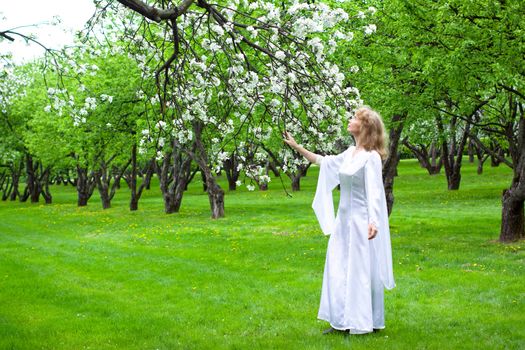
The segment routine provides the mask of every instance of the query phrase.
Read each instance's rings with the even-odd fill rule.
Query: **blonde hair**
[[[355,112],[355,116],[361,123],[359,138],[359,142],[361,147],[368,151],[374,150],[378,152],[382,159],[387,158],[387,144],[388,142],[385,129],[384,124],[379,113],[367,106],[362,106]]]

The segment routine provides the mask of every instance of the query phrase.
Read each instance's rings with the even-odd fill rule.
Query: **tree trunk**
[[[52,196],[49,189],[50,177],[51,170],[49,167],[44,170],[40,180],[41,186],[41,193],[45,200],[46,205],[47,204],[51,204],[52,202]]]
[[[109,209],[111,206],[111,202],[109,196],[109,187],[107,177],[107,170],[105,162],[101,162],[99,171],[95,171],[95,179],[96,183],[99,193],[103,209]]]
[[[18,168],[13,164],[11,166],[12,186],[12,190],[10,193],[10,201],[15,201],[18,196],[20,199],[19,184],[20,178],[22,170],[24,166],[24,162],[21,158]]]
[[[297,171],[294,173],[290,172],[286,172],[291,181],[292,189],[292,191],[300,191],[300,181],[302,177],[304,177],[307,172],[308,168],[312,165],[309,163],[305,165],[298,165],[297,167]]]
[[[264,181],[260,181],[260,177],[258,175],[257,179],[257,183],[260,191],[267,191],[268,189],[268,182]],[[265,175],[268,177],[269,172],[270,168],[270,163],[267,159],[265,167]]]
[[[240,172],[236,169],[238,168],[238,164],[235,152],[232,152],[232,153],[228,159],[223,163],[225,172],[227,177],[229,190],[232,191],[236,190],[236,183],[239,178]]]
[[[211,217],[215,219],[220,218],[225,216],[224,205],[224,192],[217,182],[211,171],[206,150],[202,142],[202,130],[204,126],[202,122],[196,122],[193,123],[194,139],[194,150],[190,152],[193,158],[199,166],[202,175],[205,181],[206,190],[208,194],[211,212]]]
[[[469,163],[474,163],[475,150],[475,146],[471,139],[468,143],[467,151],[469,158]]]
[[[394,185],[394,179],[397,174],[397,166],[401,157],[398,153],[398,147],[404,124],[403,124],[405,115],[401,115],[395,114],[392,119],[392,126],[389,133],[389,145],[388,156],[383,165],[383,182],[387,205],[388,213],[389,217],[393,209],[394,201],[393,187]]]
[[[203,188],[203,192],[207,192],[208,188],[207,187],[207,183],[206,178],[204,173],[201,168],[200,172]]]
[[[172,140],[172,152],[165,154],[161,165],[158,169],[158,174],[160,182],[160,187],[163,197],[165,209],[165,213],[169,214],[179,212],[182,202],[183,194],[189,180],[191,173],[191,159],[184,155],[176,143],[176,140]],[[143,182],[146,187],[149,181]]]
[[[292,191],[297,192],[295,191],[300,191],[300,185],[301,175],[299,174],[290,174],[289,176],[291,180]]]
[[[212,218],[217,219],[225,216],[224,209],[224,192],[221,188],[216,181],[214,176],[211,173],[210,168],[204,169],[207,189],[212,215]]]
[[[452,137],[449,145],[448,140],[443,140],[442,145],[442,155],[448,187],[449,190],[459,190],[461,179],[461,173],[462,157],[466,144],[470,129],[470,123],[466,122],[461,138],[457,144],[454,134],[457,129],[457,117],[452,117],[450,126]],[[438,128],[441,134],[444,135],[444,128],[440,116],[437,119]]]
[[[2,184],[2,201],[6,201],[10,194],[10,192],[12,189],[12,183],[11,178],[8,174],[4,173],[3,175]]]
[[[503,191],[502,200],[502,217],[501,230],[499,240],[502,242],[510,242],[525,238],[524,220],[524,201],[515,199],[511,197],[512,190],[507,189]]]
[[[505,158],[505,153],[501,146],[496,142],[492,141],[491,142],[491,147],[489,147],[495,151],[491,154],[491,167],[497,167],[499,166],[501,162],[501,158]]]
[[[416,145],[411,144],[406,138],[403,143],[406,147],[410,149],[413,154],[418,160],[421,167],[426,169],[430,175],[434,175],[439,173],[442,165],[442,157],[439,157],[439,161],[437,161],[438,155],[433,141],[429,147],[422,144]],[[429,148],[430,151],[426,149]]]
[[[88,168],[83,168],[77,165],[77,178],[76,185],[78,198],[77,203],[78,206],[87,206],[88,201],[92,194],[95,187],[95,182],[93,174],[88,176]]]
[[[38,169],[39,165],[38,162],[34,163],[31,155],[26,153],[26,172],[27,194],[29,195],[31,203],[38,203],[41,191],[40,184],[38,180]],[[24,197],[25,200],[25,194]]]
[[[430,166],[429,173],[430,175],[434,175],[439,174],[443,165],[443,158],[441,157],[441,153],[438,147],[436,147],[435,142],[432,142],[432,143],[430,147]]]
[[[508,142],[508,148],[513,167],[513,179],[509,190],[503,190],[502,201],[502,220],[500,236],[500,241],[505,242],[514,241],[525,238],[524,217],[525,183],[525,116],[523,103],[509,95],[509,107],[510,115],[508,127],[505,130],[505,135]],[[499,158],[504,160],[504,156],[499,156]],[[512,126],[517,125],[517,130]]]
[[[461,179],[461,175],[460,171],[452,171],[448,177],[447,175],[448,189],[449,190],[458,190],[460,186]]]
[[[274,161],[270,161],[269,164],[269,168],[272,172],[274,175],[274,177],[280,177],[280,172]]]
[[[131,154],[131,174],[129,179],[127,182],[129,187],[131,191],[130,211],[134,211],[138,210],[138,203],[139,197],[137,189],[137,147],[136,143],[133,143]]]

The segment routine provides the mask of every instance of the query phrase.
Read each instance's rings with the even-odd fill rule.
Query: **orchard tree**
[[[487,147],[486,151],[513,168],[513,177],[510,187],[502,193],[502,219],[500,241],[511,241],[524,237],[525,163],[525,122],[523,111],[525,84],[523,58],[525,54],[523,42],[523,23],[521,14],[525,12],[525,4],[520,0],[467,2],[456,0],[442,0],[426,3],[391,0],[390,3],[406,33],[413,41],[412,50],[419,60],[421,69],[421,96],[427,96],[427,109],[436,111],[438,116],[463,125],[454,132],[450,127],[451,136],[457,136],[461,132],[459,145],[463,144],[465,135],[475,140],[478,134],[497,140],[505,139],[511,157],[507,160]],[[461,154],[457,153],[456,163],[460,163]],[[453,168],[453,164],[449,161],[449,168]]]
[[[323,4],[255,2],[239,1],[211,4],[205,1],[164,2],[118,1],[141,16],[131,16],[114,5],[102,1],[98,3],[100,10],[117,14],[109,17],[114,25],[124,28],[125,37],[133,46],[133,53],[150,73],[156,84],[156,96],[147,96],[154,104],[158,104],[159,120],[151,124],[155,130],[144,131],[144,144],[159,141],[150,136],[162,128],[170,138],[163,140],[169,151],[174,150],[182,153],[172,159],[182,159],[187,155],[197,164],[205,179],[213,218],[224,216],[224,193],[215,180],[216,169],[222,168],[227,157],[225,153],[231,143],[246,141],[239,138],[249,134],[263,144],[271,137],[280,137],[285,129],[291,132],[309,148],[331,152],[340,136],[344,119],[361,103],[357,90],[350,85],[338,66],[329,60],[339,43],[348,39],[341,26],[352,23],[352,19],[344,10]],[[289,160],[288,168],[298,167],[290,149],[285,150],[291,155],[282,159]],[[163,151],[159,149],[158,157],[163,157]],[[179,168],[185,168],[183,160]]]
[[[119,50],[112,48],[104,48],[90,43],[64,50],[58,64],[56,72],[61,79],[48,82],[47,94],[51,102],[42,109],[49,114],[39,121],[43,125],[54,123],[57,127],[50,133],[57,138],[57,144],[62,150],[62,156],[69,156],[77,172],[78,206],[85,206],[96,187],[99,192],[103,208],[108,208],[126,168],[132,163],[131,154],[137,128],[137,118],[141,111],[135,93],[140,81],[140,73],[136,65]]]

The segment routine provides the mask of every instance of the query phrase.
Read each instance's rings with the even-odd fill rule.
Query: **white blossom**
[[[364,30],[365,34],[369,35],[375,32],[376,30],[377,29],[375,24],[368,24],[370,25],[365,26]]]
[[[275,53],[275,56],[277,59],[284,60],[286,57],[285,53],[282,51],[280,50]]]

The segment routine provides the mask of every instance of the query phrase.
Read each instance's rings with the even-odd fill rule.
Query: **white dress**
[[[319,313],[318,318],[329,322],[334,329],[347,330],[354,334],[370,333],[375,329],[384,329],[384,288],[391,289],[395,286],[393,274],[388,216],[382,178],[382,165],[380,155],[375,151],[361,151],[353,154],[356,147],[352,146],[346,151],[336,156],[319,157],[320,170],[316,194],[312,205],[324,234],[330,235],[326,257]],[[340,200],[336,217],[334,214],[332,191],[340,183]],[[378,230],[376,237],[368,241],[368,223],[374,223]]]

